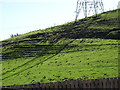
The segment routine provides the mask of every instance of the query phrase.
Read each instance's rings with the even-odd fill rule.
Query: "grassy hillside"
[[[25,84],[49,82],[62,81],[66,80],[79,79],[90,79],[97,78],[114,77],[118,77],[118,44],[120,32],[118,16],[118,10],[115,10],[100,14],[96,17],[97,16],[88,17],[80,20],[76,23],[72,22],[57,26],[52,27],[42,30],[38,30],[31,32],[12,38],[2,41],[3,43],[3,58],[2,63],[3,65],[2,70],[3,68],[2,76],[3,86],[10,85],[18,85]]]

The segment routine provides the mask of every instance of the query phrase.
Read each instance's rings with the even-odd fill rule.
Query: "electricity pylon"
[[[76,9],[75,13],[76,11],[76,16],[75,21],[77,21],[77,19],[82,9],[83,9],[84,16],[87,17],[90,13],[92,11],[94,16],[94,14],[98,15],[96,14],[100,13],[104,12],[104,6],[102,0],[78,0],[77,3]]]

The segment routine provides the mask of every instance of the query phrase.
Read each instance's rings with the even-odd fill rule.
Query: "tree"
[[[13,35],[15,34],[10,35],[11,38],[21,35],[17,33],[18,34]]]
[[[10,37],[12,37],[10,38],[14,37],[13,33]]]

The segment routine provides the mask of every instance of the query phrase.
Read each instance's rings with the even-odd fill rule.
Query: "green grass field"
[[[43,83],[60,81],[78,79],[94,79],[103,78],[114,77],[118,77],[118,51],[119,41],[120,29],[118,26],[118,10],[115,10],[100,14],[96,17],[94,16],[79,20],[77,23],[72,22],[57,26],[45,29],[46,30],[39,30],[31,32],[15,37],[2,41],[3,43],[3,50],[2,71],[2,82],[3,86],[14,85],[19,85],[35,83]]]

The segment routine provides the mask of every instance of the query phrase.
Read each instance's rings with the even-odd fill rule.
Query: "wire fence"
[[[120,81],[119,83],[120,79],[120,78],[116,78],[118,77],[114,78],[108,78],[98,79],[84,80],[72,80],[60,82],[56,82],[44,83],[30,84],[22,85],[8,86],[4,86],[1,88],[17,89],[15,90],[19,89],[23,89],[27,88],[25,89],[31,88],[35,89],[33,88],[39,88],[40,90],[40,88],[45,90],[46,89],[48,90],[52,88],[53,90],[53,88],[60,89],[66,89],[64,90],[75,88],[80,88],[78,89],[83,88],[120,88]]]

